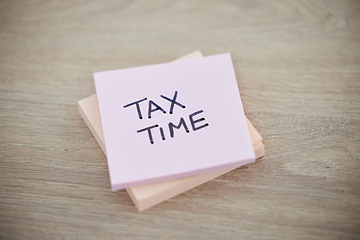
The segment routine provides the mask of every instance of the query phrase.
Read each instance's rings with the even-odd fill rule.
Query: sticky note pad
[[[188,190],[200,185],[232,170],[233,168],[228,169],[181,179],[150,184],[128,188],[127,190],[138,210],[142,211],[166,200]],[[99,111],[97,99],[96,94],[81,100],[78,103],[79,112],[95,138],[103,152],[106,154],[105,149],[104,140]],[[262,157],[265,153],[265,149],[262,143],[262,138],[258,132],[247,118],[247,122],[256,157],[257,158]],[[200,51],[196,51],[175,60],[183,60],[195,58],[199,58],[203,56]]]
[[[112,189],[114,190],[157,182],[177,179],[228,168],[235,167],[254,162],[255,156],[245,118],[240,97],[230,54],[221,54],[202,58],[133,68],[94,73],[94,77],[105,143]]]

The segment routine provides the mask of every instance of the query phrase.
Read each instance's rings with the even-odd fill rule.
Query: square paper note
[[[199,59],[167,63],[141,67],[94,73],[95,82],[105,142],[112,189],[117,190],[128,187],[191,176],[198,174],[242,165],[248,163],[254,162],[255,157],[242,106],[230,54],[221,54]]]

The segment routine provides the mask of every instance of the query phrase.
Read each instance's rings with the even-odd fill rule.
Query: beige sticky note
[[[159,203],[179,194],[195,187],[235,169],[236,168],[231,168],[190,177],[163,182],[154,183],[135,187],[127,188],[129,194],[139,211],[144,210]],[[83,99],[78,102],[79,112],[94,136],[104,153],[106,153],[100,116],[97,99],[95,94],[87,98]],[[258,158],[264,155],[264,147],[261,136],[253,126],[247,118],[246,118],[256,158]],[[194,58],[203,57],[199,50],[176,60],[184,60]]]

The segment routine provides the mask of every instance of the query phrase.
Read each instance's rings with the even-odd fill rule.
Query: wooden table
[[[360,239],[360,1],[274,1],[0,1],[0,239],[177,239]],[[125,191],[111,192],[106,159],[90,132],[77,112],[77,101],[95,93],[92,72],[166,62],[198,49],[207,55],[228,52],[232,54],[245,110],[248,117],[264,138],[266,156],[255,163],[238,169],[145,211],[139,214]]]

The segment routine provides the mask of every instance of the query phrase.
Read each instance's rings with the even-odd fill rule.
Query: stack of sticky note
[[[125,69],[114,70],[94,73],[96,94],[79,101],[79,111],[101,148],[107,156],[111,186],[114,191],[126,188],[139,211],[143,210],[246,164],[253,163],[255,159],[264,155],[264,146],[260,135],[244,115],[238,87],[230,54],[226,53],[205,57],[197,51],[172,62]]]

